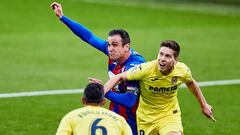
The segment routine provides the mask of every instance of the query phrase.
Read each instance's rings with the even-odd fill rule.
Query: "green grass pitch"
[[[58,0],[62,4],[65,15],[83,24],[93,31],[99,37],[106,39],[108,31],[114,28],[122,28],[127,30],[131,37],[132,42],[131,46],[145,57],[148,61],[156,58],[160,42],[167,39],[173,39],[180,43],[182,48],[179,60],[184,62],[190,67],[193,74],[197,81],[240,79],[240,37],[240,10],[239,6],[209,4],[202,3],[200,4],[186,3],[160,3],[154,0],[150,1],[144,0],[142,4],[135,0],[135,1],[120,3],[116,1],[103,0],[103,2],[97,2],[93,0]],[[49,7],[52,1],[48,0],[35,1],[27,0],[2,0],[0,6],[1,17],[0,26],[0,93],[60,89],[68,89],[81,88],[85,87],[89,76],[107,80],[107,57],[86,44],[73,35],[68,28],[57,19]],[[0,99],[0,134],[15,135],[50,135],[55,133],[59,122],[63,115],[71,110],[81,106],[80,101],[81,95],[73,94],[75,95],[64,95],[10,98]],[[202,88],[204,94],[209,103],[214,107],[214,114],[218,122],[214,123],[203,116],[196,100],[192,94],[187,90],[180,90],[178,95],[182,113],[184,132],[188,135],[214,135],[237,134],[240,130],[240,118],[237,116],[240,109],[239,93],[240,85],[232,85],[228,86],[215,86]]]

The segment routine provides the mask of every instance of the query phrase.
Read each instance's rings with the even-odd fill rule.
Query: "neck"
[[[118,58],[120,59],[116,61],[120,64],[122,64],[128,59],[132,52],[129,50],[130,51],[126,52],[127,53],[120,58]]]
[[[168,70],[162,71],[160,70],[161,73],[165,75],[167,75],[171,73],[173,71],[174,67],[173,65],[172,68]]]
[[[162,74],[167,75],[172,71],[166,70],[168,71],[160,71]]]
[[[87,103],[83,105],[87,106],[102,106],[102,104],[98,103]]]

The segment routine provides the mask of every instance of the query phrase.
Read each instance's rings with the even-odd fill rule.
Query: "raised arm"
[[[193,80],[185,84],[187,85],[187,86],[195,96],[197,99],[201,107],[203,114],[209,118],[214,121],[216,121],[213,116],[212,109],[212,108],[206,101],[201,91],[201,90],[195,80],[193,78]]]
[[[70,19],[65,16],[64,16],[61,4],[57,3],[58,2],[53,2],[51,5],[51,7],[54,11],[57,17],[59,17],[61,21],[69,27],[71,31],[81,39],[84,41],[88,43],[97,49],[101,51],[107,55],[108,55],[107,46],[107,41],[95,36],[92,32],[82,25]]]

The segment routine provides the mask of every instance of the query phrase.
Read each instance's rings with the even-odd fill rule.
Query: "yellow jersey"
[[[127,71],[127,80],[139,80],[140,86],[140,97],[139,106],[137,110],[137,118],[141,120],[142,124],[151,122],[156,123],[154,122],[159,122],[160,119],[170,115],[178,112],[180,115],[180,110],[177,98],[177,94],[179,86],[183,83],[186,83],[193,80],[190,70],[184,63],[178,62],[178,63],[174,65],[174,70],[173,68],[172,72],[167,75],[162,74],[159,70],[157,60],[155,60],[150,62],[142,64]]]
[[[81,108],[77,109],[70,112],[63,117],[58,127],[56,135],[132,135],[132,132],[130,127],[127,123],[123,117],[111,111],[106,109],[99,106],[89,106],[91,105]]]

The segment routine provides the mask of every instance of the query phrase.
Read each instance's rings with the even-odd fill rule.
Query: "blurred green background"
[[[190,67],[194,76],[197,81],[228,80],[240,78],[240,37],[240,0],[185,0],[181,1],[173,0],[130,0],[59,0],[63,7],[64,14],[68,17],[81,23],[89,28],[99,37],[106,39],[108,31],[114,28],[122,28],[127,30],[131,37],[132,42],[131,46],[145,57],[149,61],[156,58],[160,42],[167,39],[173,39],[180,43],[181,47],[180,61],[182,61]],[[0,6],[1,17],[0,24],[0,93],[62,89],[75,89],[85,87],[89,76],[100,78],[105,81],[108,79],[107,72],[107,57],[82,41],[71,32],[54,14],[50,7],[52,1],[48,0],[37,1],[35,0],[2,0]],[[77,94],[73,95],[64,95],[10,98],[0,99],[0,134],[14,135],[39,134],[39,135],[54,134],[60,120],[65,113],[80,106],[80,95]],[[196,135],[206,134],[207,135],[214,135],[237,134],[240,130],[240,119],[238,116],[240,101],[238,96],[240,85],[232,85],[230,86],[221,86],[203,87],[202,90],[208,101],[214,108],[215,116],[218,121],[214,123],[205,118],[201,113],[199,106],[193,95],[188,90],[179,90],[179,97],[183,120],[185,134]]]

